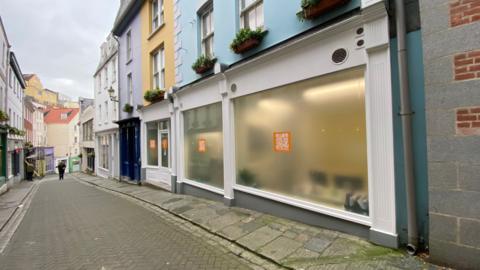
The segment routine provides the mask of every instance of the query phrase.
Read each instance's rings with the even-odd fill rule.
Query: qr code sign
[[[273,133],[274,145],[274,151],[277,152],[290,152],[291,150],[291,133],[289,132],[275,132]]]

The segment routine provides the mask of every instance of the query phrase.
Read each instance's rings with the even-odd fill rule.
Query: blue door
[[[141,178],[141,171],[140,148],[140,123],[138,120],[134,120],[121,124],[120,133],[120,138],[121,144],[120,148],[121,170],[121,176],[130,180],[135,181],[139,181]]]

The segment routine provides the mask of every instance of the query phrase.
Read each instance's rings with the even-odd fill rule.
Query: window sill
[[[160,32],[161,29],[165,26],[165,22],[162,23],[162,24],[158,26],[155,30],[151,32],[147,39],[148,40],[152,39],[158,32]]]

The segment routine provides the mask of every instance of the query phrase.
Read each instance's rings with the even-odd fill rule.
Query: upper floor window
[[[107,122],[108,120],[108,112],[109,110],[108,101],[106,101],[104,102],[105,112],[105,116],[104,114],[105,118],[104,121]]]
[[[213,48],[214,32],[214,24],[213,9],[213,5],[214,4],[210,3],[201,15],[201,31],[202,47],[202,51],[203,55],[210,57],[214,56]]]
[[[101,92],[102,84],[101,72],[99,72],[98,75],[98,93],[99,93]]]
[[[3,45],[2,52],[2,58],[1,56],[2,62],[2,66],[5,67],[6,63],[6,44],[4,43],[1,44]]]
[[[108,65],[106,65],[105,68],[105,79],[104,77],[105,83],[104,88],[107,88],[108,86]]]
[[[133,106],[133,84],[132,75],[130,72],[127,76],[127,83],[129,99],[129,104]]]
[[[151,11],[152,9],[152,32],[156,30],[158,27],[164,23],[164,1],[162,0],[153,0],[151,4],[152,6]]]
[[[9,70],[9,86],[12,87],[14,86],[12,84],[13,80],[13,73],[11,67]]]
[[[263,4],[263,0],[240,0],[240,7],[241,13],[240,11],[241,28],[248,28],[252,29],[263,28],[264,24]]]
[[[116,59],[112,59],[112,81],[113,83],[116,79],[117,74],[116,71]]]
[[[156,52],[152,55],[152,62],[153,68],[152,66],[153,75],[152,73],[153,83],[153,88],[155,89],[160,88],[158,89],[163,89],[165,86],[165,59],[164,48],[162,48]]]
[[[131,42],[132,40],[131,35],[131,31],[128,31],[126,35],[126,40],[127,46],[126,44],[127,52],[126,50],[127,61],[132,59],[132,49]]]

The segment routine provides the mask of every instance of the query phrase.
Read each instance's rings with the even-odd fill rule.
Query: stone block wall
[[[433,262],[461,269],[477,269],[480,263],[480,89],[480,0],[421,0],[420,5],[424,55],[428,156],[429,178],[430,254]]]

